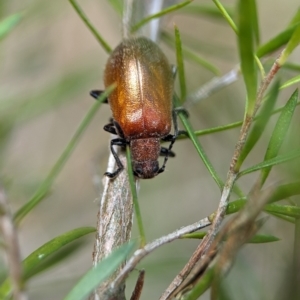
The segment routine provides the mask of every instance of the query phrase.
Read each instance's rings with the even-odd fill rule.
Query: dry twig
[[[19,246],[18,242],[17,233],[14,226],[4,189],[0,186],[0,228],[5,246],[8,264],[8,268],[11,282],[12,288],[13,299],[18,300],[24,300],[28,299],[26,294],[23,288],[22,275],[22,267]]]
[[[100,201],[99,208],[97,226],[97,231],[94,245],[93,260],[93,265],[96,265],[107,256],[115,249],[124,244],[130,241],[133,215],[133,208],[132,197],[127,172],[125,171],[119,174],[113,181],[107,177],[103,177],[104,185],[104,190]],[[107,288],[123,267],[121,266],[108,281],[101,285],[89,299],[109,299],[110,296],[104,296],[108,292]],[[118,294],[118,299],[125,299],[124,290],[124,286],[120,285],[113,290],[109,290],[109,295],[114,294]],[[108,165],[108,172],[112,172],[115,167],[115,159],[111,153],[110,155]],[[124,166],[127,164],[125,155],[119,152],[119,156]]]

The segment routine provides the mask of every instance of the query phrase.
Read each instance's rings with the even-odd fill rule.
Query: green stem
[[[140,248],[143,248],[146,244],[146,240],[145,233],[142,220],[138,199],[136,188],[136,182],[133,173],[131,159],[131,155],[129,147],[126,147],[126,152],[128,169],[128,173],[131,191],[132,193],[133,203],[134,205],[137,222],[140,236]]]
[[[207,169],[212,176],[212,177],[222,191],[224,184],[218,175],[212,164],[209,159],[204,150],[197,137],[194,133],[194,131],[189,121],[184,113],[180,112],[178,114],[180,118],[182,123],[186,130],[188,134],[190,139],[194,145],[199,155]],[[175,107],[177,107],[178,106],[180,102],[178,97],[175,93],[174,97]]]
[[[112,50],[110,46],[108,44],[100,35],[96,29],[89,20],[81,8],[75,0],[69,0],[71,4],[78,14],[82,20],[86,25],[103,48],[107,53],[110,53]]]
[[[188,0],[181,3],[170,6],[163,10],[158,13],[151,15],[143,19],[139,22],[133,26],[132,25],[131,32],[133,33],[143,26],[149,22],[154,19],[159,18],[163,16],[181,8],[187,5],[192,2],[192,0]]]

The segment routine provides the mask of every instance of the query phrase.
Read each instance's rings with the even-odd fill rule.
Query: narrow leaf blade
[[[189,0],[170,6],[163,10],[158,13],[151,15],[145,18],[133,26],[132,25],[131,31],[132,33],[137,31],[140,28],[149,22],[154,19],[159,18],[163,16],[179,9],[191,3],[192,1],[193,0]]]
[[[238,36],[238,40],[239,52],[241,64],[241,69],[246,87],[247,93],[247,113],[251,114],[254,109],[256,97],[257,85],[257,73],[254,52],[254,37],[252,17],[252,0],[240,0],[239,2],[238,17],[239,21]]]
[[[184,56],[187,59],[198,64],[199,65],[212,72],[216,75],[220,75],[221,71],[214,65],[210,62],[197,54],[190,48],[185,46],[186,45],[182,45],[182,48]],[[174,40],[173,36],[166,32],[162,32],[161,35],[162,40],[167,43],[167,45],[174,49]]]
[[[260,58],[277,50],[288,42],[293,34],[299,23],[298,21],[298,23],[290,27],[289,27],[264,44],[260,46],[257,50],[256,55]]]
[[[297,76],[296,76],[288,80],[283,84],[281,85],[280,89],[283,89],[295,84],[298,84],[300,81],[300,75],[299,75]]]
[[[276,124],[268,145],[268,147],[264,159],[264,161],[272,159],[276,157],[287,134],[291,121],[293,114],[297,104],[298,98],[298,89],[292,95],[286,104],[283,111],[282,111]],[[267,178],[270,172],[272,167],[264,168],[261,173],[261,183],[263,184]]]
[[[219,10],[222,15],[227,22],[236,34],[238,33],[238,31],[237,27],[232,18],[230,14],[227,10],[219,0],[213,0],[216,6]]]
[[[256,44],[259,44],[260,42],[260,38],[259,21],[258,17],[256,1],[254,0],[250,1],[250,2],[252,13],[251,12],[252,17],[253,31]]]
[[[190,5],[183,8],[180,12],[181,13],[194,14],[204,17],[213,18],[219,20],[224,21],[223,15],[218,8],[214,7],[216,6],[201,4],[193,4],[195,5]],[[224,7],[225,10],[230,17],[233,17],[233,9],[230,7]]]
[[[22,13],[17,13],[9,16],[0,22],[0,41],[15,28],[17,24],[21,21],[22,15]]]
[[[299,218],[300,216],[300,207],[288,205],[273,204],[269,204],[264,207],[264,211],[272,213],[280,214],[281,215],[290,217]]]
[[[140,238],[140,248],[144,247],[146,243],[146,239],[145,232],[142,219],[142,215],[141,213],[139,204],[137,191],[136,186],[136,181],[134,177],[132,165],[130,149],[127,145],[126,149],[127,167],[127,168],[131,192],[132,194],[132,199],[135,211],[137,222]]]
[[[283,65],[294,50],[299,44],[300,42],[300,23],[295,29],[286,47],[278,60],[278,64],[281,66]]]
[[[89,270],[80,280],[73,288],[63,300],[77,300],[84,299],[100,284],[111,275],[126,258],[133,249],[134,243],[130,243],[120,247],[120,248],[114,251],[113,253],[103,260],[95,267]]]
[[[205,166],[220,189],[222,190],[224,184],[220,177],[217,173],[215,169],[210,161],[203,148],[196,136],[189,121],[186,116],[183,113],[179,113],[179,115],[180,119],[186,130],[191,140],[197,151]],[[177,95],[175,94],[174,93],[174,98],[175,108],[180,103]]]
[[[64,246],[72,242],[77,239],[82,237],[88,234],[95,232],[95,227],[82,227],[70,231],[63,234],[51,240],[40,247],[28,256],[23,262],[24,278],[28,278],[28,274],[34,269],[38,267],[39,264],[51,255],[60,249]]]
[[[272,114],[273,109],[277,99],[279,91],[279,82],[276,82],[269,94],[261,110],[261,111],[257,117],[257,121],[255,122],[251,131],[248,136],[247,140],[238,160],[237,165],[241,165],[258,141],[263,133],[269,119]]]
[[[265,235],[259,234],[254,236],[246,243],[266,243],[273,242],[281,240],[280,239],[274,236],[270,235]],[[207,232],[197,232],[195,233],[187,234],[181,237],[182,238],[198,239],[202,239],[206,236]]]
[[[184,67],[183,55],[182,51],[181,40],[179,29],[175,26],[175,38],[176,56],[177,64],[179,81],[180,85],[180,98],[182,104],[186,98],[186,85]]]
[[[51,240],[43,245],[29,255],[23,262],[23,276],[25,281],[35,274],[37,274],[33,271],[39,269],[40,265],[50,256],[59,250],[64,246],[90,233],[95,232],[95,228],[91,227],[81,227],[83,228],[78,228],[65,233]],[[5,299],[12,293],[12,288],[10,280],[6,279],[0,286],[0,299]]]
[[[98,32],[94,26],[90,21],[84,12],[76,1],[77,0],[69,0],[71,4],[81,19],[91,32],[104,50],[108,53],[109,53],[113,50],[111,48],[101,35]]]
[[[296,151],[292,151],[286,154],[279,155],[274,158],[267,160],[253,166],[242,171],[238,174],[238,177],[260,170],[262,170],[266,168],[270,168],[276,165],[278,165],[297,158],[300,156],[300,150],[294,150]]]
[[[267,243],[279,241],[280,239],[274,236],[270,235],[256,235],[252,237],[248,242],[249,243]]]

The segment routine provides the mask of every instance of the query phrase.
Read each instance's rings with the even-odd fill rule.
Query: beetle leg
[[[119,135],[118,134],[117,132],[114,124],[113,121],[111,120],[112,122],[111,122],[107,124],[103,127],[104,130],[115,135]]]
[[[91,92],[90,90],[90,95],[97,100],[98,100],[99,96],[105,91],[102,90],[92,90]],[[107,98],[102,102],[104,103],[108,103],[108,99]]]
[[[163,147],[161,147],[160,152],[160,156],[166,157],[166,156],[170,157],[174,157],[176,156],[174,152],[173,151],[169,151],[167,148]]]
[[[173,109],[175,110],[173,110],[178,116],[178,113],[182,113],[184,114],[186,118],[189,118],[189,113],[184,107],[180,106]]]
[[[124,167],[120,159],[115,151],[113,146],[126,146],[127,142],[123,139],[121,138],[118,138],[111,140],[110,147],[112,153],[116,161],[117,167],[118,167],[117,170],[111,173],[110,172],[106,172],[103,174],[112,179],[117,176],[124,168]]]
[[[174,134],[173,135],[171,134],[168,135],[161,140],[166,141],[170,141],[170,145],[169,145],[168,149],[164,148],[168,151],[162,150],[161,150],[161,154],[162,152],[166,153],[164,161],[162,166],[159,170],[158,173],[162,173],[165,169],[165,166],[167,162],[169,155],[171,158],[171,153],[173,153],[171,150],[178,136],[183,134],[188,136],[187,132],[185,131],[179,130],[178,127],[177,117],[179,112],[184,113],[187,118],[189,115],[186,109],[182,107],[178,107],[175,109],[173,109],[172,114],[174,130]],[[164,147],[160,148],[162,149]]]
[[[179,133],[177,119],[177,113],[174,109],[172,112],[173,123],[174,127],[174,135],[169,134],[164,138],[163,139],[163,140],[168,141],[170,141],[170,144],[167,150],[164,161],[162,166],[159,170],[158,173],[162,173],[165,169],[166,164],[169,156],[172,151],[171,150],[175,141],[178,136]]]

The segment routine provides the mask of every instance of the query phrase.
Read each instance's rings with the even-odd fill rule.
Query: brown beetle
[[[104,74],[104,83],[106,88],[114,83],[116,87],[108,98],[108,102],[111,108],[113,116],[112,122],[106,125],[103,129],[111,133],[116,134],[120,137],[112,140],[111,141],[111,150],[116,160],[118,169],[112,173],[105,172],[108,177],[113,178],[124,168],[120,160],[113,147],[114,145],[121,146],[129,145],[131,150],[134,175],[140,178],[151,178],[164,171],[168,156],[175,156],[171,149],[179,133],[176,120],[176,114],[172,107],[173,85],[174,78],[172,69],[166,57],[158,46],[150,40],[144,37],[138,38],[132,38],[123,40],[112,53],[107,62]],[[170,141],[170,145],[168,149],[160,146],[160,140],[166,141]],[[158,159],[159,155],[165,156],[164,164],[159,169]],[[100,91],[91,91],[91,95],[96,98],[100,95]],[[174,135],[169,134],[171,129],[172,117],[175,131]]]

